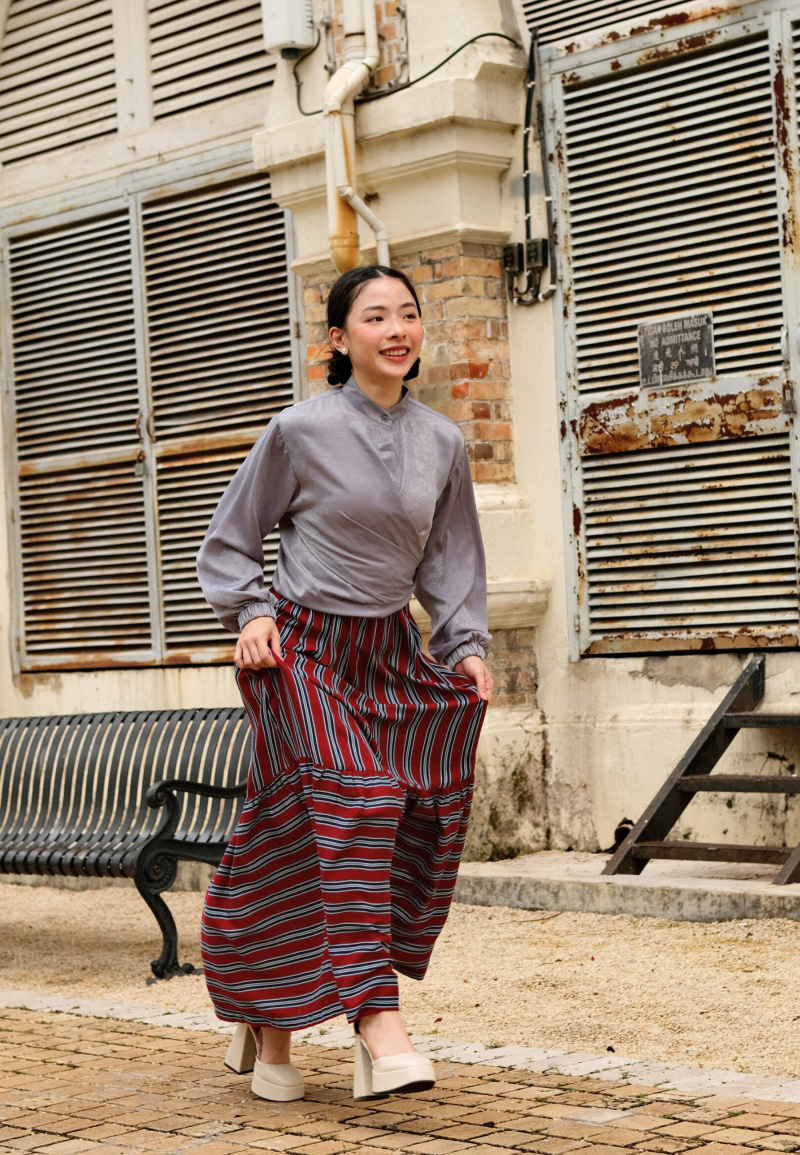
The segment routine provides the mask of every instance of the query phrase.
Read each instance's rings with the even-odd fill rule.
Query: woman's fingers
[[[483,660],[476,655],[470,655],[457,664],[455,668],[457,672],[467,677],[474,682],[480,697],[487,702],[492,698],[493,680]]]
[[[258,670],[266,668],[275,668],[282,657],[279,630],[273,618],[261,617],[247,623],[241,634],[235,651],[234,660],[238,668]]]

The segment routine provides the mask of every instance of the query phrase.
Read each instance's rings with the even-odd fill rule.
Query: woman
[[[456,424],[412,399],[403,383],[418,374],[423,331],[416,291],[403,273],[374,265],[346,273],[332,288],[328,304],[331,389],[274,417],[220,501],[198,557],[198,574],[206,597],[225,626],[241,631],[235,654],[237,680],[253,729],[253,750],[247,797],[235,834],[208,891],[203,918],[203,960],[208,987],[219,1018],[239,1024],[226,1062],[236,1071],[254,1070],[253,1091],[265,1098],[286,1100],[303,1096],[302,1077],[289,1061],[290,1033],[344,1012],[356,1029],[355,1097],[432,1087],[434,1067],[414,1050],[399,1015],[396,971],[421,980],[448,912],[465,836],[471,799],[475,748],[493,683],[483,661],[489,650],[484,559],[465,446]],[[431,652],[442,665],[424,656],[408,604],[413,591],[432,618]],[[278,524],[282,539],[272,590],[264,589],[262,539]]]

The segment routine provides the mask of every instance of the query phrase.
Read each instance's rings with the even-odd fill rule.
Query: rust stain
[[[775,419],[781,412],[781,394],[771,390],[752,389],[742,393],[696,399],[686,399],[682,405],[669,414],[651,416],[651,431],[654,445],[674,445],[676,438],[685,438],[688,443],[694,443],[744,437],[753,434],[752,423]]]
[[[690,444],[755,436],[762,423],[777,420],[781,414],[781,393],[775,389],[761,386],[734,394],[693,397],[678,389],[671,389],[661,396],[675,401],[667,413],[649,408],[660,399],[658,394],[648,394],[648,407],[643,410],[637,406],[637,395],[629,395],[587,405],[581,416],[580,433],[583,451],[588,454],[630,451],[634,449],[667,447],[681,443]]]
[[[770,636],[747,631],[741,631],[736,633],[722,633],[706,637],[666,636],[655,637],[645,632],[628,634],[624,636],[610,635],[594,640],[584,652],[586,656],[599,656],[623,653],[637,653],[659,651],[674,652],[705,652],[737,650],[797,648],[800,641],[795,635]]]
[[[573,524],[573,530],[576,537],[578,537],[580,533],[582,521],[582,516],[580,508],[573,504],[572,518]]]
[[[580,75],[575,72],[563,74],[562,82],[566,86],[578,83],[581,79]]]
[[[619,71],[622,67],[620,61],[615,60],[610,63],[610,69],[613,71]]]
[[[585,453],[604,453],[625,451],[647,447],[649,440],[648,433],[637,416],[635,408],[636,394],[591,403],[582,411],[580,433]]]
[[[720,35],[719,30],[712,30],[681,39],[670,45],[648,49],[637,58],[637,64],[653,63],[698,50],[708,46]]]
[[[629,30],[628,35],[632,36],[639,35],[657,30],[664,30],[680,26],[684,24],[720,15],[726,11],[726,6],[721,5],[710,7],[701,11],[670,13],[654,17],[645,25],[634,27]],[[613,36],[609,35],[605,43],[611,42]]]
[[[560,427],[560,436],[562,441],[567,438],[567,426],[566,421],[562,420]]]
[[[572,42],[566,45],[564,49],[565,54],[571,54],[580,49],[580,44],[577,42]]]
[[[778,44],[775,53],[775,71],[773,81],[773,92],[775,108],[775,140],[778,162],[786,177],[789,209],[781,214],[781,233],[783,248],[793,249],[797,232],[797,223],[795,218],[796,176],[791,154],[791,144],[790,111],[786,80],[782,45]]]

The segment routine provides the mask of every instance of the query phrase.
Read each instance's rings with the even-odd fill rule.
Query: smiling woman
[[[402,273],[380,266],[351,270],[333,286],[328,303],[331,390],[290,408],[274,418],[222,498],[197,560],[201,586],[224,626],[241,632],[236,651],[237,680],[254,730],[248,795],[239,825],[208,891],[203,918],[203,960],[208,987],[219,1018],[240,1023],[228,1063],[239,1071],[255,1068],[253,1089],[265,1098],[286,1099],[303,1095],[302,1080],[289,1062],[290,1033],[344,1012],[356,1029],[356,1098],[433,1086],[433,1067],[412,1046],[399,1013],[397,973],[422,980],[451,903],[472,797],[475,748],[493,683],[484,663],[488,650],[485,564],[466,450],[456,424],[411,398],[404,382],[416,376],[423,332],[417,293]],[[262,539],[279,523],[282,537],[272,589],[263,589]],[[408,604],[413,593],[432,617],[431,660],[425,655]]]

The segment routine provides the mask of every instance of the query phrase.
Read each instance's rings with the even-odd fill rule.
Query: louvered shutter
[[[266,88],[273,80],[275,64],[265,55],[260,0],[149,0],[152,80],[155,118],[159,118],[248,92]]]
[[[772,98],[777,66],[766,33],[753,35],[752,25],[712,52],[658,51],[649,58],[660,62],[643,69],[647,44],[616,46],[617,58],[578,53],[556,70],[550,94],[558,114],[554,155],[564,247],[565,381],[563,439],[574,446],[569,463],[581,650],[585,654],[798,645],[797,550],[789,418],[783,410],[785,308]],[[648,389],[639,387],[637,325],[646,320],[701,310],[713,311],[717,377],[710,381]]]
[[[0,56],[0,160],[3,164],[116,131],[115,70],[111,0],[11,0]]]
[[[167,661],[181,662],[203,653],[211,660],[227,655],[230,637],[207,607],[196,580],[194,559],[220,496],[268,420],[293,401],[292,346],[284,213],[270,197],[268,178],[260,175],[187,195],[154,200],[143,205],[143,236],[154,434],[157,456],[158,516],[163,588],[163,612]],[[268,582],[277,558],[277,534],[265,541],[265,577]]]
[[[136,474],[138,391],[129,214],[123,211],[69,227],[10,239],[9,250],[14,385],[15,389],[21,562],[22,660],[31,669],[38,665],[115,664],[152,658],[143,478]]]
[[[293,344],[285,214],[271,198],[266,175],[205,184],[201,190],[163,197],[153,193],[131,197],[128,204],[67,224],[16,228],[7,241],[8,371],[13,382],[8,424],[15,429],[16,497],[13,515],[21,669],[59,669],[230,660],[234,640],[209,610],[195,577],[195,556],[221,495],[269,419],[293,401]],[[279,545],[277,531],[265,540],[265,581],[272,577]]]
[[[523,0],[523,8],[529,27],[538,29],[540,41],[544,43],[561,40],[570,37],[579,37],[587,32],[622,21],[662,13],[666,6],[653,0]]]

